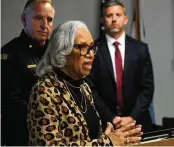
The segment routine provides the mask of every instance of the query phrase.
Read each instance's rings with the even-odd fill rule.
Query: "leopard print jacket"
[[[37,145],[41,146],[45,145],[52,146],[50,145],[57,146],[112,146],[112,142],[110,141],[109,137],[102,133],[97,139],[90,139],[88,132],[87,124],[82,114],[73,100],[64,83],[61,79],[58,79],[56,73],[52,72],[39,80],[32,89],[29,102],[28,108],[27,121],[29,133],[29,145],[35,146]],[[95,109],[93,100],[91,91],[88,85],[84,84],[85,93],[87,97],[94,109]],[[99,116],[96,110],[95,110],[98,117]],[[101,120],[100,123],[101,126]]]

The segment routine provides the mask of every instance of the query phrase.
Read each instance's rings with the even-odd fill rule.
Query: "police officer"
[[[1,145],[11,145],[16,146],[23,145],[27,145],[28,141],[28,134],[26,122],[27,105],[31,88],[36,81],[37,77],[35,75],[35,68],[39,60],[40,60],[46,49],[48,44],[48,38],[52,30],[53,21],[55,13],[54,8],[50,0],[28,0],[24,8],[21,18],[24,27],[19,37],[15,38],[2,47],[1,51],[2,81],[2,92],[1,96],[2,106],[2,126]]]

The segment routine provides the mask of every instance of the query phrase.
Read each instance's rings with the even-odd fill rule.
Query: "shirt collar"
[[[126,33],[124,31],[123,33],[117,40],[110,36],[111,35],[105,34],[106,38],[107,41],[109,45],[114,45],[112,44],[116,41],[120,43],[119,44],[122,46],[124,46],[125,42]]]

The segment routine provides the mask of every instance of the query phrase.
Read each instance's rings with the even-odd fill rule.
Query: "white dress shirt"
[[[116,75],[115,60],[115,51],[116,49],[113,43],[117,41],[118,43],[119,41],[119,46],[118,46],[120,50],[122,59],[122,68],[124,71],[124,67],[125,53],[125,38],[126,36],[125,31],[120,37],[118,40],[116,40],[107,34],[105,34],[107,42],[107,43],[109,50],[112,62],[113,68],[115,79],[116,81]]]

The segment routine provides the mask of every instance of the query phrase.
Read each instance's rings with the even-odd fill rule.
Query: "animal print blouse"
[[[100,133],[102,135],[97,138],[92,140],[89,136],[88,131],[87,124],[83,116],[75,102],[72,98],[70,94],[63,81],[57,77],[56,73],[53,72],[38,80],[36,84],[32,89],[29,101],[27,119],[28,128],[29,132],[29,145],[35,146],[39,145],[40,146],[47,145],[59,146],[63,145],[66,146],[112,146],[112,143],[107,135]],[[84,83],[85,94],[93,108],[96,112],[96,116],[100,117],[95,109],[91,91],[88,85]],[[101,126],[101,120],[100,123]]]

